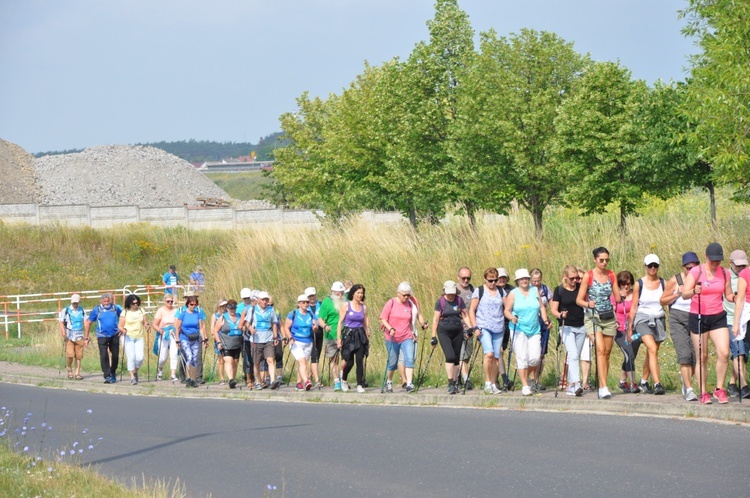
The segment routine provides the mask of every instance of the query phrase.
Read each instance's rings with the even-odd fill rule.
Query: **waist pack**
[[[189,341],[195,341],[199,340],[200,336],[200,335],[199,331],[198,333],[188,334],[186,334]]]
[[[238,335],[234,336],[220,333],[221,341],[225,350],[234,350],[242,348],[243,339],[243,335]]]
[[[598,315],[600,320],[603,321],[607,321],[611,320],[615,318],[615,315],[613,310],[608,311],[604,312],[599,312]]]

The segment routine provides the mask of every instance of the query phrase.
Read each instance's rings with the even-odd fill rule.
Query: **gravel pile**
[[[147,146],[97,146],[88,148],[80,153],[48,156],[34,159],[37,183],[41,187],[42,195],[39,203],[49,205],[87,204],[95,206],[137,205],[141,207],[160,207],[201,204],[195,198],[202,197],[231,200],[229,195],[201,173],[190,163],[162,150]]]
[[[0,195],[0,204],[39,203],[42,199],[40,188],[35,181],[34,160],[33,156],[17,145],[0,139]]]

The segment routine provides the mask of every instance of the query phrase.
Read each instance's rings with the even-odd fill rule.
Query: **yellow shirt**
[[[125,318],[124,327],[127,332],[127,336],[133,339],[143,338],[145,334],[145,328],[143,324],[145,313],[140,307],[137,311],[128,310],[124,310],[123,315]]]

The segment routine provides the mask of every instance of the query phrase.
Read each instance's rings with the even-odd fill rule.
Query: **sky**
[[[394,57],[407,58],[417,42],[429,40],[426,22],[434,16],[434,0],[0,0],[0,139],[16,143],[31,153],[103,145],[188,140],[254,142],[280,129],[279,115],[296,109],[295,99],[305,91],[321,97],[344,90],[364,68],[365,60],[375,66]],[[633,77],[648,81],[684,81],[690,56],[697,51],[693,40],[683,37],[677,11],[686,7],[686,0],[458,0],[477,34],[492,28],[501,36],[519,32],[523,28],[552,31],[573,44],[576,50],[600,61],[617,61],[632,71]]]

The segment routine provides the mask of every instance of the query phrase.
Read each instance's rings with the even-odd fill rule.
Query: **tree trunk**
[[[532,205],[532,215],[534,220],[536,237],[541,239],[543,236],[543,216],[544,208],[538,204]]]
[[[417,215],[415,207],[412,204],[409,210],[409,220],[412,227],[416,229],[417,227],[418,222]]]
[[[625,201],[620,201],[620,231],[623,238],[627,235],[627,214],[625,205]]]
[[[476,209],[473,203],[469,201],[464,201],[464,208],[469,219],[470,227],[472,231],[476,231]]]
[[[706,184],[706,187],[709,193],[710,199],[710,209],[711,223],[713,231],[716,231],[717,227],[716,203],[715,192],[715,187],[712,181]]]

